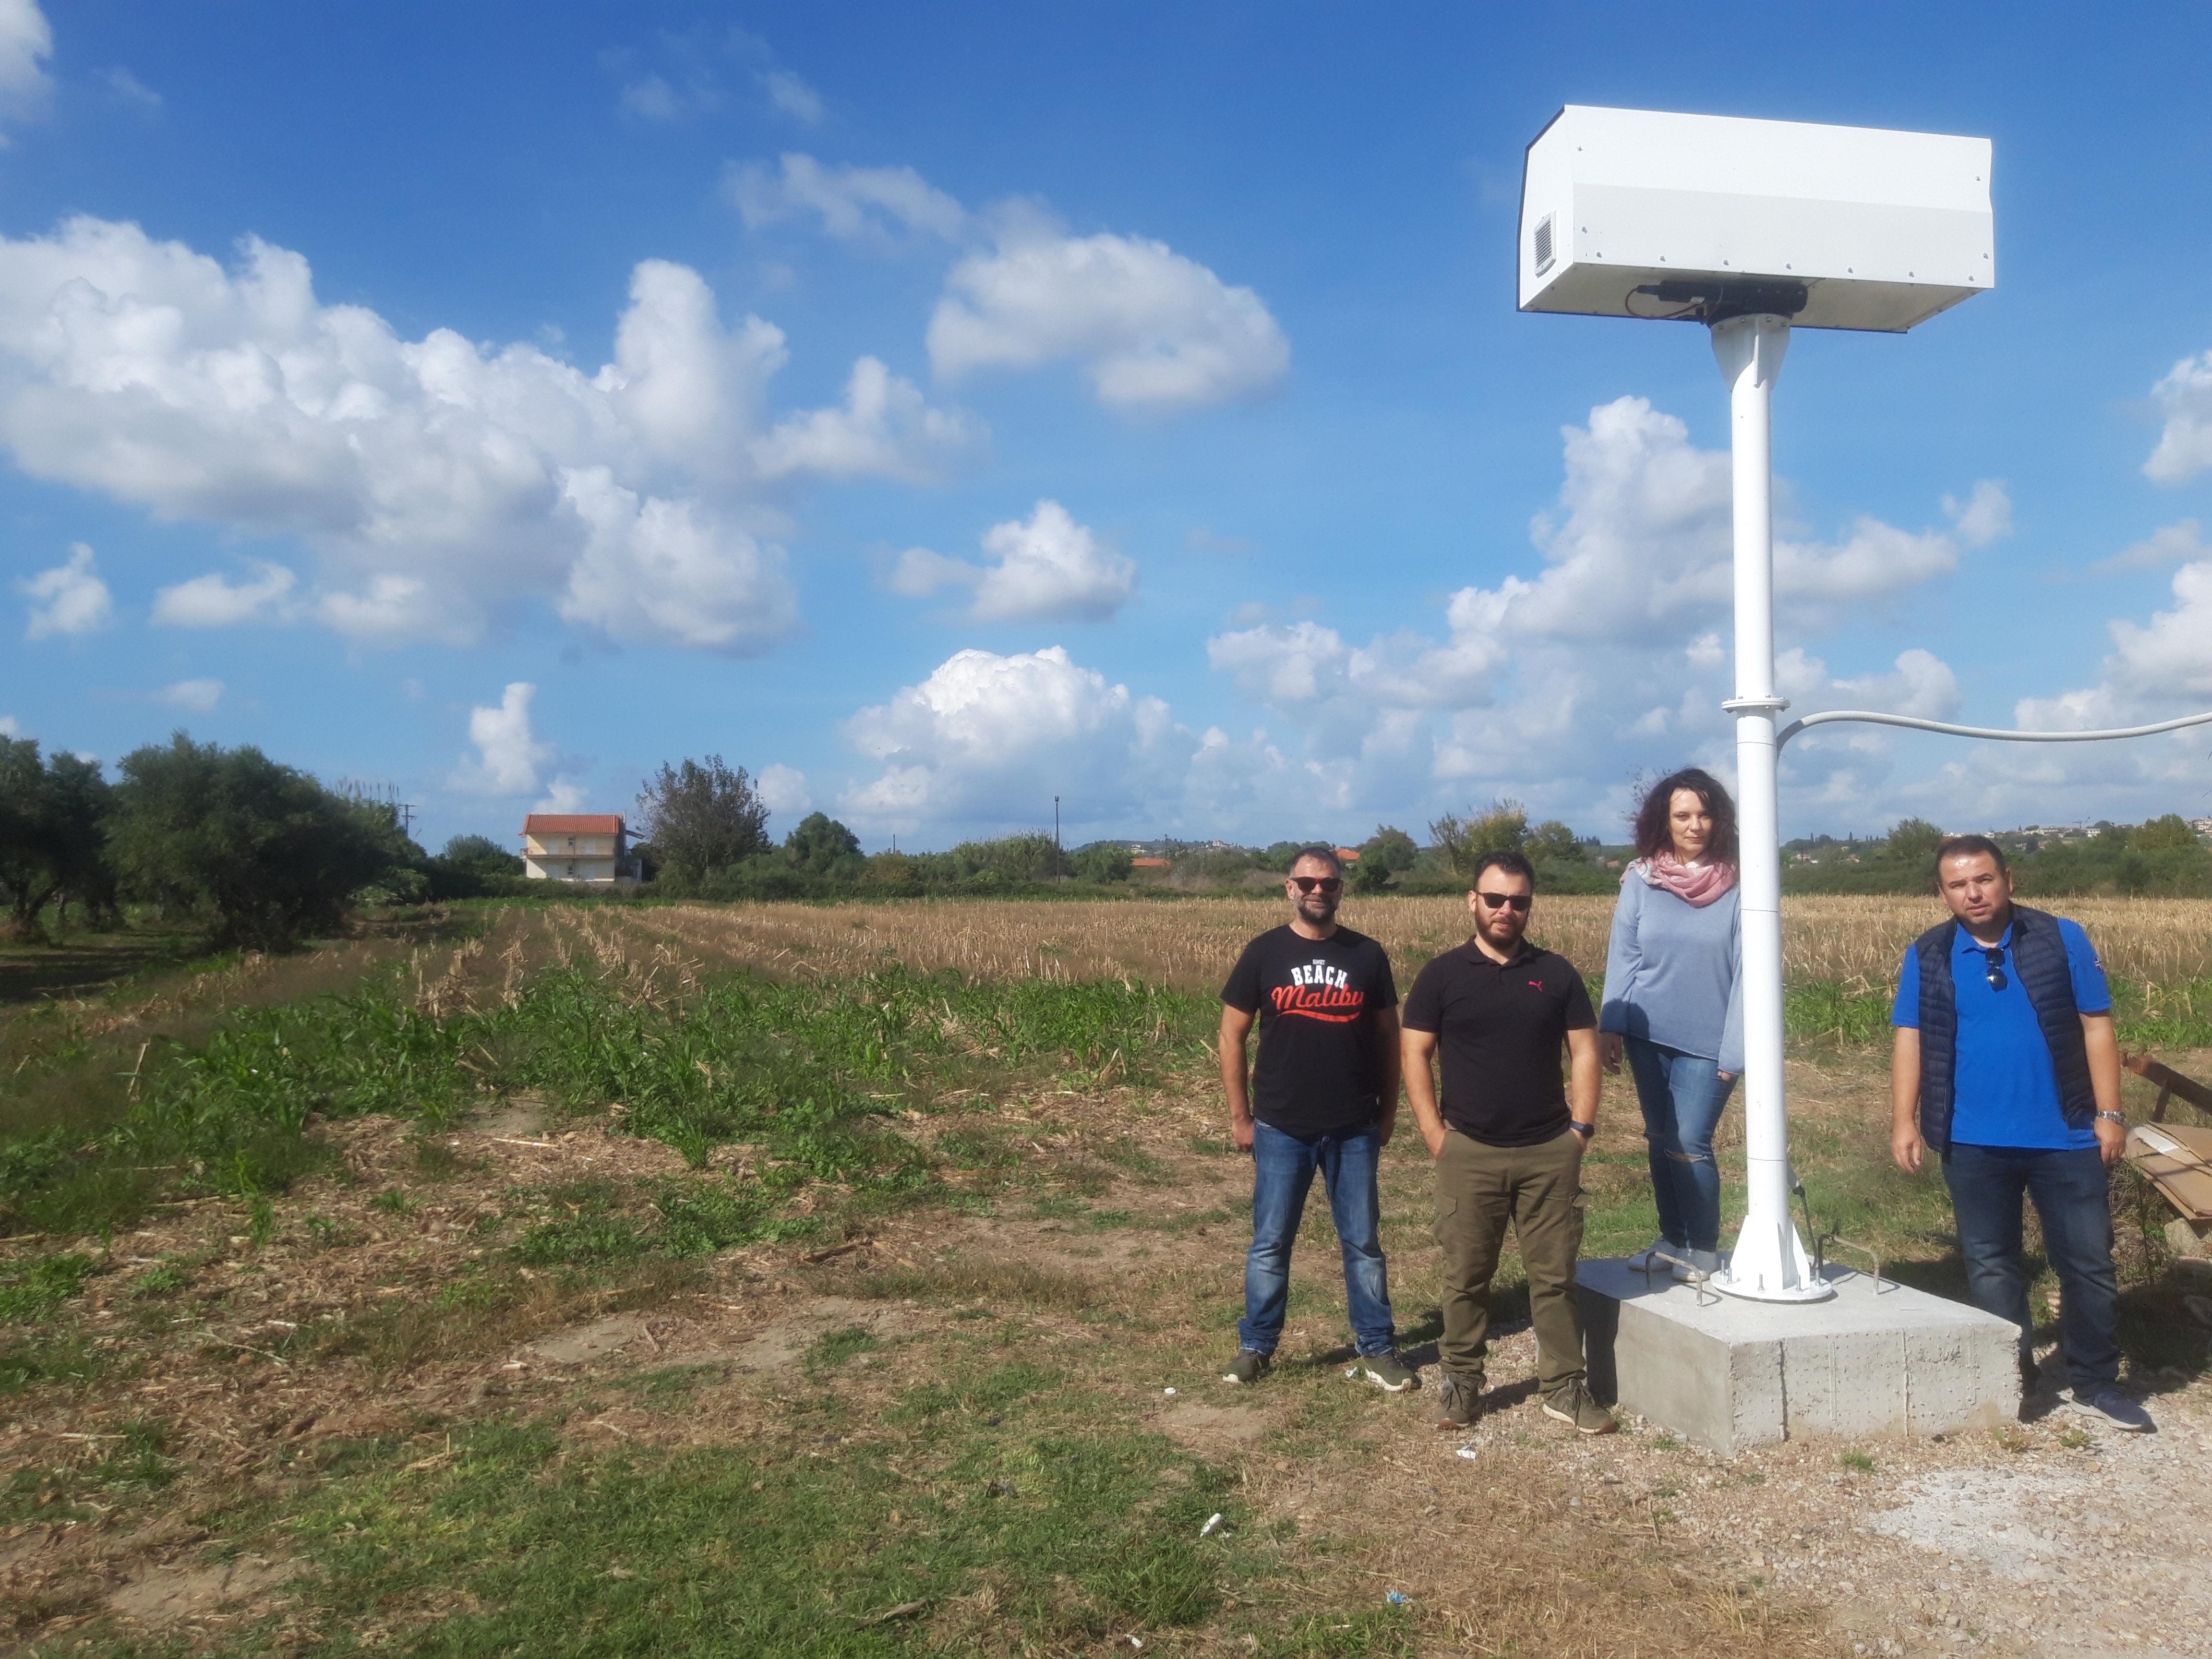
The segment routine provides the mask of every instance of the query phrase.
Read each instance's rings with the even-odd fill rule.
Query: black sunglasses
[[[2002,947],[1981,947],[1987,967],[1987,981],[1992,991],[2000,993],[2008,988],[2008,981],[2003,968],[2004,951]]]
[[[1310,894],[1317,890],[1328,894],[1334,894],[1340,891],[1343,884],[1340,878],[1334,877],[1323,878],[1294,877],[1289,878],[1302,892]]]
[[[1526,894],[1505,895],[1481,892],[1477,895],[1485,904],[1492,908],[1509,908],[1516,913],[1527,913],[1531,908],[1534,896]]]

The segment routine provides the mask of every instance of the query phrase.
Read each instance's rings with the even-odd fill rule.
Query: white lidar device
[[[1519,239],[1518,305],[1524,311],[1712,322],[1711,306],[1779,310],[1795,326],[1901,332],[1995,283],[1990,142],[1987,138],[1568,105],[1528,147]]]

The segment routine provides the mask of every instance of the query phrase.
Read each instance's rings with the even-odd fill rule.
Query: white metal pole
[[[1747,1211],[1726,1268],[1711,1281],[1715,1288],[1759,1300],[1801,1301],[1825,1298],[1832,1289],[1815,1275],[1791,1219],[1783,1062],[1784,1017],[1776,717],[1788,704],[1775,693],[1771,448],[1772,389],[1789,343],[1790,325],[1784,317],[1758,313],[1726,319],[1711,328],[1714,352],[1730,389],[1733,491],[1735,695],[1725,706],[1736,716],[1742,1002],[1744,1025]]]

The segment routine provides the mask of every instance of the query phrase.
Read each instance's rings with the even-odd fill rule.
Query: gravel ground
[[[1593,1520],[1644,1515],[1686,1561],[1720,1582],[1760,1588],[1776,1604],[1819,1607],[1838,1653],[1924,1659],[1944,1654],[2030,1655],[2035,1659],[2151,1659],[2212,1654],[2212,1383],[2166,1372],[2149,1403],[2159,1432],[2145,1437],[2112,1432],[2043,1389],[2030,1397],[2021,1425],[1936,1441],[1793,1442],[1720,1459],[1631,1419],[1621,1435],[1557,1446],[1554,1476]],[[1466,1445],[1468,1478],[1542,1430],[1532,1400],[1480,1420],[1472,1432],[1436,1437],[1437,1455],[1448,1462]],[[1534,1372],[1534,1336],[1524,1328],[1495,1346],[1490,1374],[1507,1397]]]

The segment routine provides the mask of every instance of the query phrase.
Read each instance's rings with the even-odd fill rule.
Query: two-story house
[[[532,814],[527,815],[522,832],[523,851],[527,878],[611,887],[635,883],[641,874],[627,848],[627,830],[622,816],[612,814]]]

